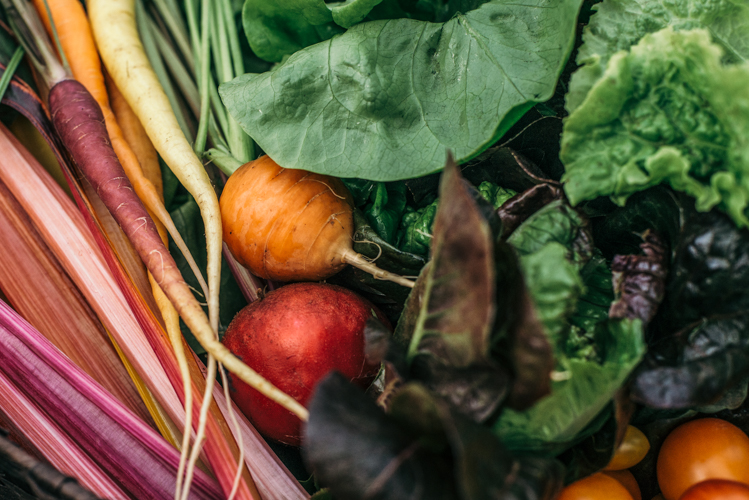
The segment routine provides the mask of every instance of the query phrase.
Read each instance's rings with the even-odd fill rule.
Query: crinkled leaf
[[[442,169],[445,148],[453,150],[459,162],[472,158],[495,142],[534,104],[550,98],[573,44],[577,14],[582,0],[531,0],[520,5],[508,0],[492,0],[471,11],[459,13],[443,24],[406,19],[375,21],[357,24],[341,35],[298,51],[268,73],[243,75],[218,89],[229,111],[264,151],[285,168],[299,168],[329,175],[391,181],[424,175]]]
[[[494,426],[494,431],[510,450],[519,450],[555,455],[566,449],[579,438],[579,434],[608,404],[641,359],[645,351],[641,322],[637,320],[612,320],[598,326],[595,339],[601,347],[601,362],[577,358],[561,359],[565,374],[552,383],[552,394],[536,403],[532,408],[523,412],[505,410]]]
[[[397,246],[403,251],[420,255],[427,255],[431,246],[432,238],[432,232],[434,221],[437,211],[438,201],[436,200],[425,207],[414,210],[413,208],[407,207],[402,219],[400,227],[398,231]]]
[[[637,370],[632,387],[633,398],[656,408],[684,408],[708,405],[721,398],[725,392],[743,381],[749,370],[749,292],[746,285],[749,279],[749,230],[737,228],[726,215],[714,211],[706,214],[695,214],[687,220],[675,256],[664,302],[651,327],[650,353],[645,363]]]
[[[511,198],[517,194],[517,192],[492,183],[488,181],[483,181],[477,188],[479,192],[494,208],[498,208]]]
[[[609,316],[615,318],[640,318],[646,326],[655,315],[665,293],[665,283],[668,267],[668,255],[662,239],[655,233],[647,231],[642,235],[643,241],[641,245],[642,253],[637,255],[618,255],[614,257],[611,266],[613,274],[613,285],[617,300],[610,305]]]
[[[569,329],[568,318],[575,312],[578,299],[583,292],[584,286],[576,266],[567,259],[568,249],[557,242],[549,242],[538,251],[521,257],[520,262],[525,282],[535,307],[537,317],[543,326],[545,332],[553,346],[562,345]]]
[[[695,0],[605,0],[592,8],[598,12],[591,18],[583,34],[583,44],[578,51],[577,62],[583,66],[572,77],[567,98],[567,107],[570,112],[574,111],[582,102],[592,86],[601,76],[608,61],[613,54],[621,50],[627,50],[644,36],[670,26],[677,30],[704,28],[709,30],[714,41],[722,45],[726,51],[726,59],[736,62],[749,60],[749,4],[742,0],[699,1]]]
[[[693,196],[698,210],[705,211],[717,205],[728,213],[738,225],[749,225],[745,210],[749,202],[749,87],[745,83],[749,78],[749,65],[726,65],[722,63],[722,49],[710,41],[709,33],[701,30],[675,32],[668,28],[645,37],[628,52],[619,52],[611,57],[604,73],[565,123],[560,156],[565,166],[565,190],[572,204],[602,196],[609,196],[622,205],[631,194],[662,183]]]
[[[667,310],[669,320],[674,331],[682,326],[706,317],[749,312],[749,230],[736,228],[724,214],[713,212],[703,214],[696,214],[688,219],[674,259],[672,271],[664,306]]]
[[[366,206],[365,211],[368,220],[382,238],[390,244],[396,244],[397,231],[406,206],[406,189],[404,183],[391,183],[387,185],[379,182],[372,198],[372,202]]]

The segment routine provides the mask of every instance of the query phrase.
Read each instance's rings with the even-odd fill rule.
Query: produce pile
[[[45,333],[0,271],[0,290],[23,318],[0,325],[34,350],[49,373],[83,370],[96,380],[71,387],[68,400],[50,405],[73,406],[78,393],[87,395],[100,421],[121,405],[135,415],[110,424],[153,460],[138,467],[127,453],[104,461],[86,438],[62,428],[95,464],[70,468],[75,452],[55,460],[40,437],[25,444],[101,497],[154,498],[483,499],[533,500],[749,498],[749,119],[749,4],[744,0],[412,0],[202,0],[86,0],[33,0],[2,0],[7,28],[0,40],[6,124],[18,124],[20,114],[40,131],[54,154],[82,218],[94,236],[83,248],[110,270],[95,287],[66,267],[62,249],[54,252],[92,313],[92,328],[110,332],[103,353],[84,355]],[[0,419],[19,435],[31,433],[31,415],[10,411],[11,401],[0,372]],[[97,300],[122,303],[122,328]],[[34,160],[1,129],[0,135],[34,171]],[[102,378],[83,358],[111,356]],[[102,300],[89,292],[106,281],[114,291]],[[6,362],[28,374],[35,369],[10,355]],[[74,361],[62,362],[42,334]],[[0,189],[20,174],[0,172]],[[70,35],[74,16],[87,36]],[[63,207],[71,200],[54,190]]]

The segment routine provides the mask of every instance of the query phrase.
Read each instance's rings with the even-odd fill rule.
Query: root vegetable
[[[332,370],[336,370],[364,388],[369,385],[378,371],[379,364],[367,364],[364,354],[364,325],[371,316],[383,317],[372,304],[348,290],[334,285],[311,283],[295,283],[270,292],[262,301],[257,301],[245,307],[229,325],[223,343],[236,355],[252,366],[269,381],[301,403],[306,404],[317,382]],[[261,433],[267,437],[286,444],[300,445],[300,421],[294,414],[266,398],[232,375],[231,382],[235,402]]]
[[[279,281],[317,281],[332,276],[348,264],[361,268],[378,278],[393,281],[407,287],[413,287],[413,281],[380,269],[352,249],[353,231],[353,206],[351,195],[341,181],[336,178],[300,170],[284,169],[266,155],[242,166],[229,178],[220,200],[224,240],[237,260],[258,276]]]

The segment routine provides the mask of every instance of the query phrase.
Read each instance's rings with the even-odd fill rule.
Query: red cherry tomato
[[[714,479],[701,482],[693,486],[687,490],[680,500],[713,500],[717,499],[724,500],[749,500],[749,486],[738,482],[721,479]]]
[[[623,485],[629,492],[634,500],[642,500],[641,490],[633,474],[628,470],[617,470],[615,471],[604,471],[603,473],[615,479]]]
[[[615,479],[602,473],[597,473],[575,482],[567,486],[561,493],[557,500],[633,500],[633,497],[621,483]]]
[[[650,448],[650,444],[647,438],[642,431],[633,426],[628,425],[622,442],[617,449],[609,464],[603,469],[609,471],[628,469],[641,461],[646,455]]]
[[[657,460],[657,476],[661,491],[666,500],[678,500],[685,491],[695,484],[710,479],[726,479],[749,484],[749,437],[737,427],[723,420],[715,418],[704,418],[685,423],[673,430],[664,441]]]

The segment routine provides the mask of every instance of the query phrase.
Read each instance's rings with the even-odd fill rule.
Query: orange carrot
[[[150,212],[163,224],[183,254],[199,282],[204,294],[208,296],[208,288],[202,275],[164,205],[160,195],[153,183],[145,176],[135,153],[125,139],[122,130],[111,109],[100,61],[87,16],[79,0],[47,0],[63,52],[68,60],[73,77],[80,82],[93,97],[101,109],[112,146],[136,193]],[[52,34],[52,29],[45,5],[45,0],[33,0],[34,5],[44,23],[48,33]]]

